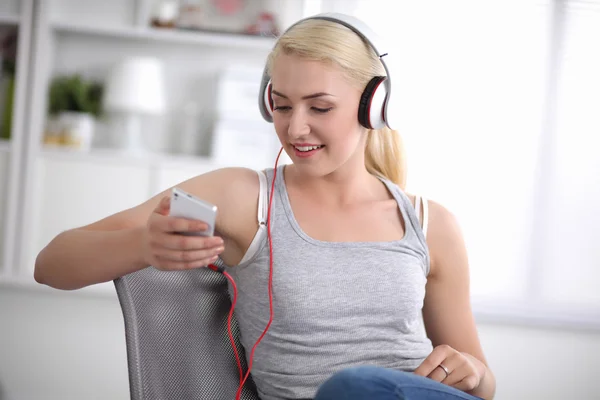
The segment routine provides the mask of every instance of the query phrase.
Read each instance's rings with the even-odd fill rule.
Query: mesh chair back
[[[206,268],[167,272],[150,267],[114,280],[124,319],[131,400],[168,400],[173,399],[234,400],[239,384],[238,368],[227,332],[227,319],[231,304],[228,294],[226,278],[221,274]],[[232,330],[245,373],[247,367],[243,348],[239,340],[239,328],[235,317],[232,322]],[[259,400],[255,386],[250,377],[244,386],[242,400]]]

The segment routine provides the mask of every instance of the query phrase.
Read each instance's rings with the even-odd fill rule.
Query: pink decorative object
[[[264,36],[279,36],[279,29],[274,15],[270,13],[266,12],[261,12],[255,22],[246,28],[246,31],[248,34]]]
[[[227,15],[235,14],[235,13],[239,12],[243,5],[243,0],[213,0],[214,6],[218,9],[220,13]]]

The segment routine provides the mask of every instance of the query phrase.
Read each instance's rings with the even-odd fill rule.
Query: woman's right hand
[[[224,249],[224,243],[222,238],[215,236],[210,237],[198,236],[189,236],[181,234],[181,232],[194,232],[206,230],[208,226],[204,222],[169,216],[170,198],[165,195],[148,220],[143,235],[143,255],[145,263],[160,270],[181,270],[204,267],[216,261],[219,255]]]

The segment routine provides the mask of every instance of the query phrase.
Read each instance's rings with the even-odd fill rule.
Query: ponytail
[[[370,173],[387,179],[395,183],[403,190],[405,190],[407,177],[406,159],[404,145],[401,137],[398,132],[386,127],[378,130],[369,130],[365,151],[365,165]]]

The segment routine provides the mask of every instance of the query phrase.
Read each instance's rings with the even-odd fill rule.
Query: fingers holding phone
[[[149,219],[144,240],[144,248],[145,258],[149,265],[161,270],[179,270],[203,267],[215,261],[224,249],[224,243],[221,238],[214,235],[217,207],[199,199],[175,187],[170,195],[163,198]]]

